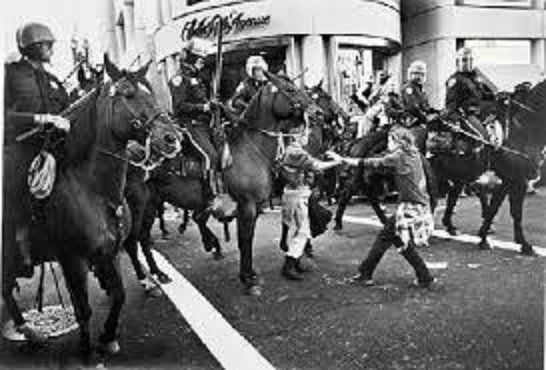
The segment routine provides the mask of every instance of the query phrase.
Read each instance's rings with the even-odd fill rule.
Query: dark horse
[[[493,190],[492,198],[489,202],[484,192],[479,189],[478,194],[482,207],[482,225],[479,231],[481,239],[479,246],[483,249],[490,249],[486,236],[490,230],[494,217],[507,194],[510,200],[510,210],[514,225],[514,239],[516,243],[521,244],[521,254],[533,254],[532,246],[525,239],[522,227],[523,204],[526,192],[527,181],[536,176],[541,158],[541,152],[546,142],[544,119],[546,115],[546,106],[543,101],[546,96],[546,83],[542,82],[530,91],[525,101],[520,102],[517,94],[513,97],[509,94],[500,94],[497,100],[498,104],[497,114],[505,123],[504,131],[509,133],[502,147],[496,148],[492,145],[485,145],[480,150],[461,155],[449,152],[437,154],[430,159],[434,173],[439,180],[439,188],[448,188],[446,207],[442,222],[449,234],[456,234],[457,230],[452,221],[453,212],[459,196],[465,185],[474,181],[487,169],[493,170],[502,181],[502,185]]]
[[[487,233],[503,201],[508,194],[510,202],[510,212],[513,219],[514,235],[514,241],[521,245],[521,254],[534,255],[532,247],[525,238],[522,227],[523,207],[527,186],[527,181],[536,177],[540,167],[544,160],[543,151],[546,144],[546,79],[532,88],[528,93],[520,95],[516,93],[508,97],[501,96],[500,102],[505,106],[504,112],[506,120],[505,131],[509,133],[503,145],[506,149],[502,148],[491,152],[491,168],[502,180],[502,184],[494,191],[479,231],[481,248],[488,249]]]
[[[318,84],[307,89],[308,93],[315,102],[322,110],[324,125],[322,132],[323,139],[322,142],[323,149],[318,153],[324,153],[325,149],[336,149],[340,147],[345,126],[350,118],[340,105],[322,88],[322,79]],[[325,196],[329,205],[332,205],[332,199],[336,196],[336,192],[338,183],[338,169],[335,168],[327,170],[322,173],[316,175],[316,184],[319,191],[319,199]]]
[[[294,114],[294,108],[300,107],[304,110],[311,123],[320,121],[320,109],[305,92],[286,80],[268,73],[271,84],[260,90],[251,101],[242,118],[246,123],[235,128],[228,135],[228,141],[232,157],[232,164],[224,172],[224,182],[229,193],[237,203],[237,226],[238,246],[240,253],[240,265],[239,276],[246,294],[255,295],[261,295],[261,283],[256,272],[253,267],[253,240],[258,214],[257,210],[260,203],[268,200],[273,187],[275,163],[282,151],[283,144],[282,130],[290,127],[290,125],[303,123]]]
[[[149,281],[143,270],[138,258],[138,242],[140,244],[151,275],[163,284],[171,280],[157,265],[151,251],[153,244],[151,236],[151,229],[156,218],[158,209],[166,202],[185,210],[193,210],[193,217],[199,229],[206,252],[212,251],[216,259],[222,258],[221,246],[217,238],[207,225],[210,215],[207,209],[209,205],[209,198],[200,169],[200,163],[188,157],[188,151],[192,150],[190,145],[184,145],[183,153],[174,158],[165,161],[147,175],[145,171],[137,166],[130,166],[127,180],[126,197],[133,216],[133,227],[125,245],[138,279],[142,286],[152,294],[157,294],[154,283]]]
[[[87,276],[90,267],[99,280],[101,287],[107,291],[111,298],[110,311],[104,325],[104,330],[99,339],[102,350],[111,353],[119,351],[117,340],[117,330],[120,313],[125,300],[125,293],[119,266],[118,252],[130,228],[130,214],[123,195],[126,180],[127,162],[126,145],[131,138],[170,154],[179,138],[169,118],[160,111],[147,88],[148,84],[144,78],[148,65],[135,72],[121,71],[105,57],[105,68],[112,81],[101,83],[63,113],[71,122],[71,130],[59,144],[63,149],[58,166],[56,183],[52,193],[40,207],[40,218],[31,226],[32,256],[35,263],[56,259],[62,267],[67,287],[71,297],[80,331],[80,349],[85,356],[91,354],[90,324],[91,310],[88,300]],[[16,242],[16,226],[4,208],[3,240],[4,245],[2,294],[8,311],[18,326],[25,321],[11,293],[16,283],[18,260]],[[16,205],[7,206],[13,211]]]

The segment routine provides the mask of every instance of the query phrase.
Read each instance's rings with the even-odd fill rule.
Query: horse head
[[[497,95],[499,117],[503,119],[508,138],[505,145],[512,147],[517,150],[524,152],[537,169],[544,160],[544,155],[543,150],[546,145],[546,126],[544,123],[546,119],[546,79],[538,84],[532,87],[530,83],[523,83],[519,84],[515,87],[513,92],[503,92]]]
[[[161,154],[166,157],[172,158],[178,153],[181,147],[181,140],[174,122],[166,112],[161,110],[157,104],[150,84],[145,77],[151,62],[134,72],[118,69],[105,55],[105,72],[111,78],[110,82],[104,85],[102,95],[107,99],[109,108],[110,122],[114,123],[111,129],[115,137],[119,139],[126,145],[127,141],[134,140],[144,145],[149,149]]]

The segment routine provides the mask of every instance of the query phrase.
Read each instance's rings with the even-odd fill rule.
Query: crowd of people
[[[433,224],[420,153],[446,150],[463,153],[476,150],[479,144],[461,137],[449,138],[452,133],[429,138],[424,146],[415,140],[440,113],[430,105],[425,88],[427,65],[421,61],[413,61],[407,70],[407,79],[399,94],[388,71],[380,71],[375,79],[371,78],[350,97],[363,112],[365,118],[357,127],[355,140],[372,132],[393,127],[389,132],[387,152],[376,158],[355,158],[345,157],[332,151],[327,153],[331,159],[324,161],[312,157],[305,149],[309,135],[308,128],[304,122],[285,133],[288,143],[280,165],[286,183],[282,198],[282,224],[287,234],[285,260],[281,272],[288,280],[302,280],[301,258],[305,247],[311,238],[308,205],[311,184],[307,180],[306,173],[326,170],[342,164],[367,168],[386,167],[392,169],[399,196],[399,204],[396,211],[378,235],[367,256],[360,266],[355,280],[371,286],[374,270],[387,249],[393,244],[416,271],[418,286],[428,287],[434,280],[415,247],[427,244]],[[27,178],[31,164],[45,146],[38,136],[30,140],[20,141],[15,138],[37,126],[52,126],[61,132],[70,130],[70,122],[59,114],[69,105],[69,96],[61,82],[44,68],[51,58],[55,39],[49,28],[43,24],[28,23],[17,32],[17,43],[22,59],[6,65],[5,82],[5,106],[4,179],[4,213],[17,215],[17,240],[24,272],[29,277],[33,270],[30,259],[28,231],[36,201],[29,188]],[[183,45],[179,71],[169,81],[173,114],[179,124],[189,131],[202,154],[207,172],[204,178],[212,200],[220,188],[222,147],[219,141],[217,123],[211,125],[215,112],[219,110],[232,116],[240,116],[257,92],[269,82],[265,74],[268,69],[265,59],[258,55],[250,56],[246,63],[247,77],[240,83],[232,97],[224,105],[211,96],[210,89],[202,75],[211,46],[202,40],[194,39]],[[446,116],[464,130],[493,143],[502,143],[502,134],[494,117],[495,95],[473,66],[472,50],[463,47],[457,54],[456,71],[446,82]],[[24,158],[24,166],[11,166],[21,162],[20,158]]]

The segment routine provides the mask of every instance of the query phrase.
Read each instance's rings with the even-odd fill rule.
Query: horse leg
[[[238,237],[238,244],[240,255],[240,272],[239,277],[244,286],[244,292],[249,295],[256,296],[261,295],[262,291],[257,274],[253,268],[253,242],[257,217],[257,206],[255,202],[247,202],[245,203],[238,203],[238,207],[237,211],[238,217],[237,221]]]
[[[183,222],[178,226],[178,230],[180,234],[184,234],[185,231],[189,222],[189,210],[184,210],[183,213]]]
[[[366,196],[367,196],[371,206],[377,216],[383,225],[385,225],[388,220],[388,218],[385,213],[384,209],[381,204],[378,198],[375,194],[371,194],[371,192],[366,192]]]
[[[149,268],[150,274],[156,278],[159,282],[165,284],[173,280],[159,268],[151,251],[154,244],[151,237],[151,231],[155,218],[155,213],[157,209],[157,203],[162,201],[157,197],[151,196],[143,214],[140,230],[138,237],[142,251],[144,255]],[[147,292],[154,296],[162,295],[156,285],[146,279],[141,282]]]
[[[198,226],[201,236],[204,247],[207,252],[213,251],[214,259],[219,260],[224,258],[223,254],[221,250],[221,246],[217,238],[212,231],[208,228],[207,223],[210,217],[210,213],[203,211],[194,213],[199,216],[194,218],[194,220]]]
[[[509,182],[503,182],[501,186],[494,190],[488,207],[487,208],[485,216],[482,221],[482,225],[481,226],[478,234],[481,239],[478,246],[482,249],[491,249],[491,248],[487,240],[487,236],[494,219],[498,211],[510,189],[511,186]]]
[[[535,255],[532,245],[525,238],[522,226],[523,212],[523,207],[527,189],[527,185],[525,181],[518,181],[513,183],[513,185],[510,189],[509,195],[510,207],[510,212],[513,219],[514,235],[514,241],[521,245],[520,253],[524,255]]]
[[[442,223],[446,229],[447,232],[451,235],[458,235],[458,230],[453,224],[452,220],[453,212],[457,203],[459,197],[463,189],[465,184],[462,182],[457,182],[449,189],[448,194],[444,215],[442,219]]]
[[[76,320],[79,326],[80,334],[80,340],[79,344],[81,353],[88,358],[91,354],[91,346],[89,324],[92,312],[88,300],[88,281],[87,277],[88,271],[87,262],[80,258],[74,257],[72,258],[61,256],[59,262],[63,270],[66,285],[72,300]],[[102,288],[108,290],[107,288],[101,285]]]
[[[477,185],[473,187],[474,191],[478,198],[480,202],[481,210],[482,222],[483,224],[483,221],[486,217],[488,213],[488,209],[490,204],[490,202],[488,198],[487,189],[483,186]],[[493,233],[493,225],[492,223],[489,227],[488,233]]]
[[[120,347],[117,338],[117,331],[121,310],[125,302],[126,296],[119,265],[119,256],[115,256],[104,254],[99,256],[94,260],[95,268],[95,273],[101,286],[110,292],[111,301],[110,310],[104,325],[104,332],[99,336],[100,350],[108,354],[114,354],[120,351]]]
[[[162,235],[163,239],[167,239],[169,234],[169,232],[167,229],[165,221],[164,216],[165,209],[164,202],[163,202],[158,205],[157,212],[157,217],[159,220],[159,226],[162,233]]]

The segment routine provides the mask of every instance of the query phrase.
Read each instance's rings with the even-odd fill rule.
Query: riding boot
[[[419,286],[425,287],[431,283],[434,279],[431,275],[426,265],[415,249],[411,245],[401,253],[403,257],[407,260],[414,269],[416,274]]]
[[[21,273],[20,271],[21,276],[28,278],[32,278],[34,274],[34,270],[32,262],[31,253],[31,247],[29,231],[29,226],[25,224],[26,225],[18,225],[16,233],[16,239],[21,257],[22,264]]]
[[[286,258],[285,256],[285,262],[282,268],[281,272],[282,276],[289,280],[298,281],[303,280],[303,278],[298,272],[296,268],[297,262],[299,262],[295,258],[287,256]]]

